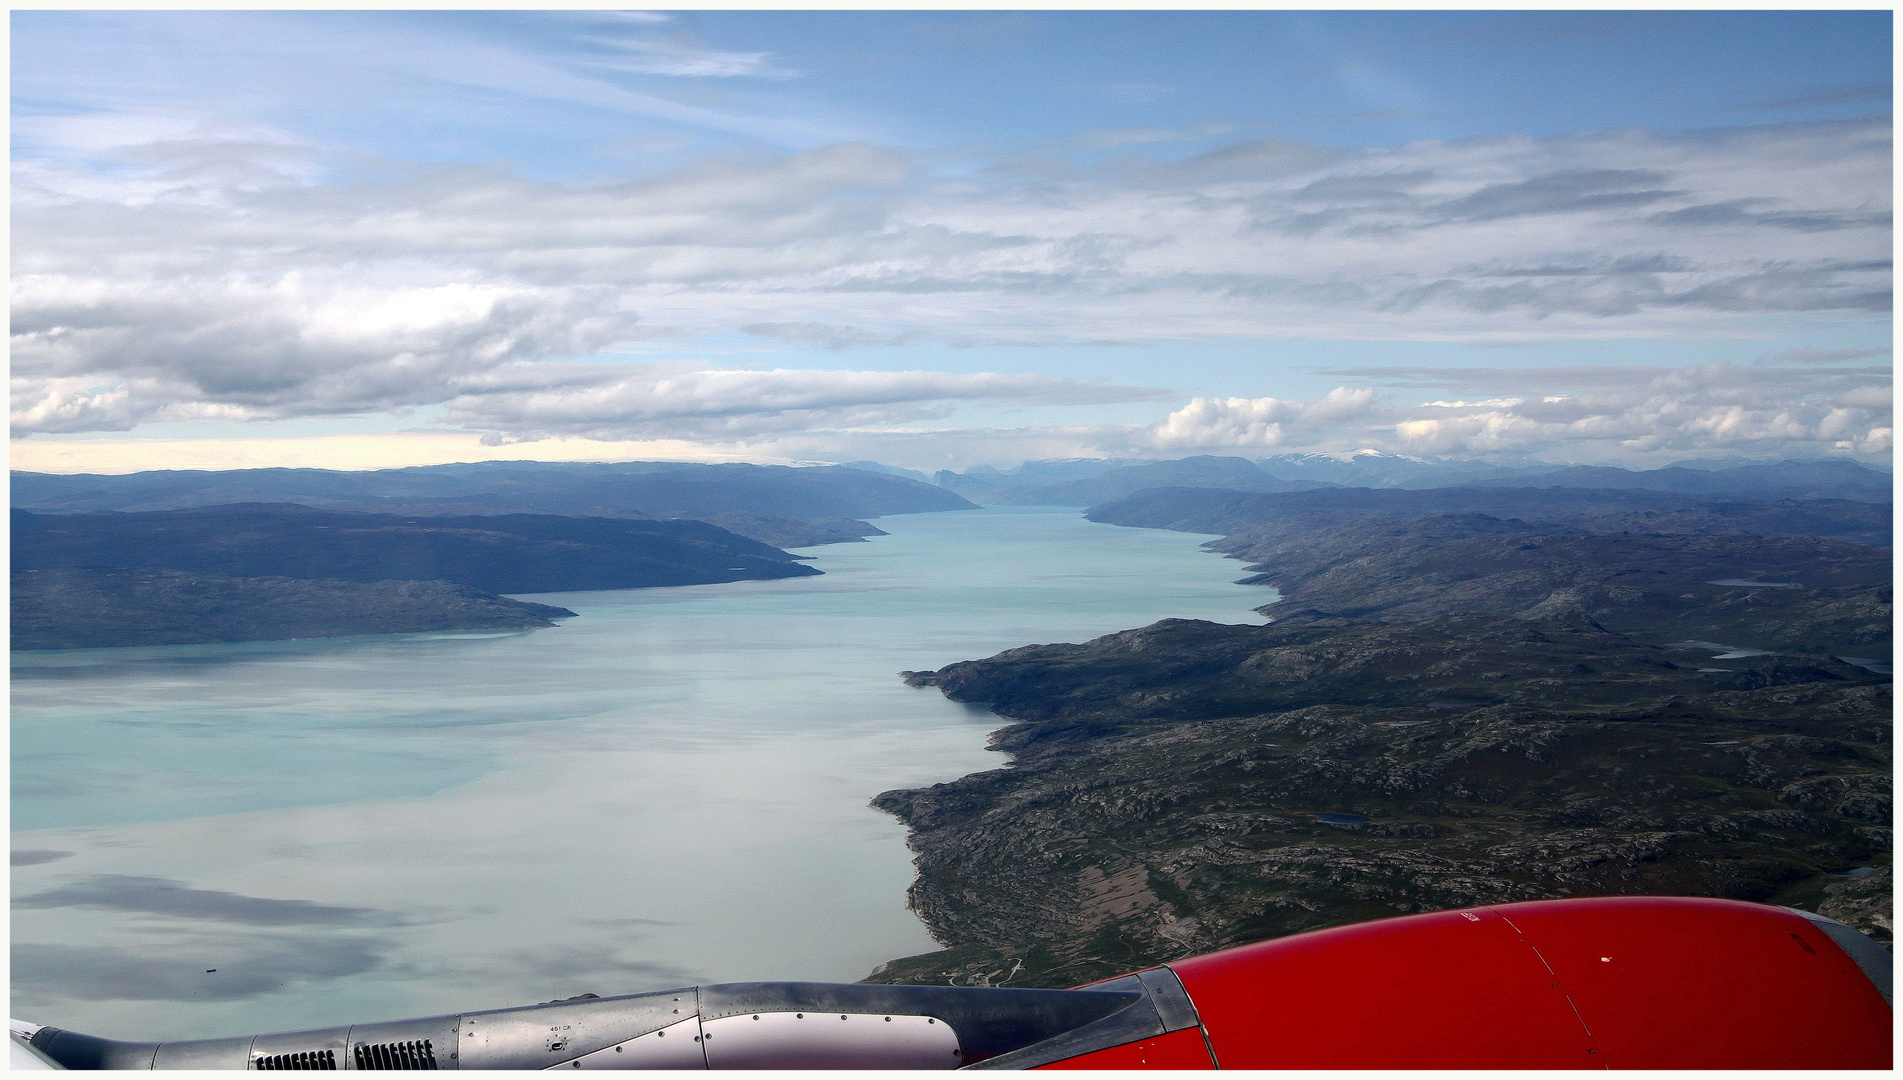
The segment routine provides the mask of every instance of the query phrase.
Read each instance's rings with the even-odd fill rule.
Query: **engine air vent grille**
[[[354,1047],[355,1067],[359,1070],[434,1070],[439,1069],[430,1040],[375,1044],[359,1044]]]
[[[261,1056],[252,1059],[250,1068],[254,1070],[327,1070],[334,1071],[338,1068],[334,1051],[330,1049],[310,1051]]]

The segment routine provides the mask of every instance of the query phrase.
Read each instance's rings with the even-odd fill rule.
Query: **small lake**
[[[13,1016],[113,1038],[211,1037],[518,1005],[589,992],[607,995],[726,980],[859,980],[880,962],[937,948],[903,903],[913,872],[902,825],[866,805],[881,790],[940,782],[1006,763],[983,744],[997,717],[904,685],[896,675],[1038,642],[1077,641],[1175,616],[1257,624],[1273,590],[1232,585],[1241,565],[1200,550],[1201,536],[1088,523],[1076,509],[1014,507],[882,518],[873,542],[805,549],[826,576],[773,582],[533,596],[581,613],[550,630],[19,654],[12,656]]]

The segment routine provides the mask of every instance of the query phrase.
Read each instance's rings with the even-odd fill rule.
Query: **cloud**
[[[261,926],[317,925],[322,926],[388,925],[394,921],[387,913],[361,908],[323,905],[301,900],[268,899],[223,891],[190,888],[179,882],[161,878],[121,875],[97,875],[75,884],[14,899],[15,908],[38,909],[73,907],[122,911]]]
[[[305,937],[291,936],[239,943],[202,941],[189,949],[157,954],[136,952],[121,946],[78,946],[16,942],[12,947],[10,977],[16,993],[42,1000],[155,1000],[192,1001],[241,999],[278,991],[296,983],[340,978],[368,971],[382,963],[378,944],[363,940],[329,934]]]
[[[1712,457],[1888,459],[1893,437],[1892,394],[1888,370],[1716,363],[1681,367],[1578,367],[1555,369],[1375,369],[1384,385],[1396,385],[1412,373],[1414,385],[1448,387],[1513,385],[1516,396],[1437,400],[1414,405],[1392,403],[1371,387],[1340,386],[1313,402],[1273,398],[1197,398],[1152,424],[1002,429],[812,430],[763,433],[748,446],[795,459],[849,460],[862,457],[931,470],[974,461],[1002,465],[1030,459],[1080,457],[1172,458],[1195,453],[1243,454],[1330,453],[1368,449],[1414,455],[1657,466],[1686,458]]]
[[[791,74],[766,66],[764,55],[723,53],[701,47],[683,38],[607,38],[583,31],[576,39],[618,56],[571,57],[564,51],[549,52],[496,39],[461,35],[439,20],[421,21],[407,32],[385,23],[375,35],[356,32],[346,20],[304,19],[289,33],[278,19],[246,46],[255,54],[283,55],[288,62],[306,62],[312,52],[348,57],[352,67],[397,75],[398,84],[419,79],[451,87],[497,92],[517,98],[647,118],[759,138],[773,145],[799,145],[842,137],[843,133],[809,120],[762,117],[631,88],[601,74],[615,67],[632,74],[716,76],[755,74],[778,78]],[[605,24],[612,29],[628,20],[609,17]],[[590,23],[610,13],[587,13]]]
[[[608,48],[619,55],[614,58],[588,61],[592,66],[639,73],[673,76],[726,78],[737,77],[792,78],[797,72],[769,65],[766,52],[739,53],[714,50],[693,42],[676,38],[668,39],[587,37],[581,40]]]
[[[1767,200],[1746,198],[1719,203],[1697,205],[1651,215],[1650,220],[1663,224],[1708,227],[1744,226],[1777,228],[1803,232],[1817,232],[1888,227],[1891,219],[1888,211],[1876,212],[1797,213],[1785,211],[1761,211],[1752,208],[1766,204]]]
[[[1431,210],[1454,218],[1482,221],[1513,217],[1626,209],[1647,206],[1682,193],[1656,188],[1669,179],[1664,172],[1642,169],[1575,169],[1541,175],[1524,181],[1488,185],[1468,195],[1436,205]]]
[[[266,282],[224,281],[205,288],[148,279],[107,296],[73,288],[72,281],[16,276],[13,348],[13,422],[17,431],[126,430],[146,421],[214,418],[242,420],[347,415],[439,401],[460,384],[508,360],[597,350],[632,337],[637,319],[602,288],[552,290],[453,283],[414,288],[291,273]],[[98,362],[105,355],[118,358],[108,367]]]
[[[1889,368],[1803,363],[1713,364],[1681,367],[1590,365],[1550,368],[1364,368],[1334,373],[1350,380],[1468,394],[1412,404],[1396,404],[1371,386],[1340,386],[1317,400],[1198,397],[1151,424],[991,427],[939,422],[932,402],[996,394],[1000,400],[1067,395],[1071,388],[1014,382],[1023,376],[991,376],[946,386],[943,373],[733,372],[683,367],[581,373],[569,388],[487,400],[508,410],[479,419],[499,431],[558,432],[532,454],[498,433],[485,448],[468,435],[355,436],[316,441],[142,443],[138,467],[333,466],[362,442],[365,463],[419,464],[524,457],[554,460],[746,460],[784,462],[875,460],[925,470],[1075,457],[1172,458],[1193,454],[1339,453],[1367,449],[1406,454],[1655,467],[1691,457],[1842,458],[1883,463],[1892,453],[1893,409]],[[116,444],[26,443],[15,451],[36,451],[19,467],[55,471],[127,471],[128,466],[102,467]],[[642,438],[643,429],[691,430],[691,441]],[[723,412],[720,403],[738,401],[747,407]]]
[[[1230,398],[1225,400],[1197,398],[1149,431],[1149,439],[1157,449],[1236,447],[1275,449],[1291,442],[1310,442],[1320,434],[1338,431],[1340,426],[1373,414],[1374,391],[1336,388],[1318,402],[1309,403],[1285,401],[1270,397],[1251,399]]]
[[[833,351],[866,346],[887,347],[904,345],[907,340],[901,336],[877,336],[855,326],[835,326],[822,323],[756,323],[741,327],[746,333],[781,341],[818,345]]]
[[[1288,197],[1293,204],[1345,207],[1369,204],[1404,204],[1412,198],[1414,190],[1433,181],[1436,175],[1426,170],[1384,172],[1370,175],[1332,175],[1313,180],[1292,192]]]
[[[1561,371],[1494,369],[1423,370],[1418,385],[1499,385],[1504,382],[1590,389],[1476,401],[1434,401],[1412,407],[1378,405],[1373,390],[1339,388],[1315,403],[1260,399],[1197,400],[1134,437],[1131,444],[1162,450],[1234,448],[1285,451],[1332,451],[1366,446],[1394,452],[1448,456],[1517,456],[1538,453],[1557,460],[1625,460],[1717,454],[1880,457],[1891,451],[1893,398],[1887,374],[1716,364],[1676,368],[1574,368]],[[1394,381],[1395,369],[1377,369],[1386,381]]]
[[[1845,349],[1829,350],[1806,347],[1788,349],[1756,361],[1760,365],[1781,363],[1790,364],[1813,365],[1836,364],[1890,354],[1889,349]]]
[[[1496,342],[1751,334],[1786,316],[1869,323],[1890,307],[1889,130],[1885,120],[1798,123],[1681,134],[1629,130],[1538,138],[1507,136],[1354,149],[1251,138],[1171,161],[1115,157],[1099,166],[980,169],[941,176],[894,150],[843,141],[796,153],[711,156],[688,168],[583,184],[531,181],[497,166],[414,167],[374,181],[337,179],[324,152],[275,134],[178,123],[144,135],[131,120],[36,120],[66,150],[18,166],[14,217],[12,397],[15,435],[123,430],[158,421],[346,416],[433,405],[501,440],[559,432],[656,437],[923,423],[952,402],[1136,400],[1130,391],[936,374],[734,372],[657,376],[594,362],[618,350],[695,357],[697,343],[742,333],[825,348],[1332,339]],[[1234,431],[1294,431],[1274,408],[1222,414]],[[519,60],[474,78],[515,84],[530,76]],[[1504,385],[1471,396],[1517,395]]]
[[[1794,360],[1780,360],[1788,354],[1762,358],[1747,366],[1720,364],[1703,367],[1672,367],[1656,365],[1559,365],[1539,367],[1459,367],[1377,366],[1320,370],[1319,375],[1388,387],[1423,388],[1464,392],[1505,390],[1528,399],[1602,390],[1626,392],[1658,385],[1683,385],[1687,371],[1725,372],[1724,380],[1734,386],[1772,394],[1782,388],[1793,398],[1815,393],[1832,394],[1871,384],[1888,385],[1891,377],[1889,366],[1813,371],[1809,350],[1792,350],[1798,354]],[[1842,350],[1846,356],[1882,355],[1876,350]],[[1781,362],[1800,365],[1781,370]]]
[[[796,457],[775,458],[751,447],[733,450],[680,439],[620,440],[610,443],[561,436],[527,443],[505,444],[500,437],[465,431],[415,430],[389,433],[286,436],[264,431],[253,437],[101,439],[93,440],[23,440],[13,443],[11,463],[15,469],[32,472],[118,474],[158,469],[316,468],[338,470],[359,470],[501,460],[570,461],[728,461],[790,465],[824,455],[804,451]]]
[[[564,434],[611,440],[686,434],[712,440],[754,437],[777,432],[899,424],[939,416],[947,403],[976,402],[1010,405],[1142,401],[1169,397],[1168,391],[1086,383],[1044,376],[783,369],[752,371],[668,365],[572,368],[570,380],[552,384],[547,366],[519,365],[495,373],[489,382],[449,401],[445,418],[474,428],[533,438]]]

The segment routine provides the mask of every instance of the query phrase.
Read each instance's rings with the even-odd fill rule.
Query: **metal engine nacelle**
[[[1620,897],[1519,903],[1400,917],[1305,933],[1186,959],[1073,990],[784,983],[723,984],[612,998],[585,997],[520,1008],[228,1039],[154,1043],[119,1042],[49,1027],[15,1029],[16,1050],[52,1067],[84,1069],[948,1069],[952,1068],[1265,1069],[1889,1068],[1891,1054],[1890,953],[1847,926],[1806,912],[1734,901],[1684,898]]]

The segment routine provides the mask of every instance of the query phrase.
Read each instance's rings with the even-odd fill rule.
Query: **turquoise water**
[[[536,596],[580,613],[552,630],[13,655],[13,1016],[124,1039],[211,1036],[520,1004],[589,991],[606,995],[711,981],[860,978],[881,961],[936,948],[902,903],[912,872],[900,825],[866,805],[880,790],[939,782],[1005,762],[983,744],[997,717],[906,686],[895,676],[1034,642],[1076,641],[1174,616],[1252,623],[1272,591],[1232,585],[1240,566],[1198,549],[1201,536],[1089,524],[1072,509],[996,508],[880,519],[890,537],[805,550],[825,576],[774,582]]]

